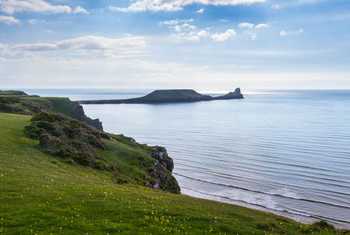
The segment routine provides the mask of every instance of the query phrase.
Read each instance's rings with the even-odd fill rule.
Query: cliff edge
[[[60,113],[72,118],[76,119],[95,128],[99,130],[103,130],[103,126],[99,119],[92,119],[86,116],[82,106],[77,102],[72,101],[67,98],[50,97],[46,97],[32,96],[27,94],[22,91],[12,91],[14,90],[6,91],[0,90],[0,112],[14,113],[16,114],[33,115],[40,112],[49,112]]]

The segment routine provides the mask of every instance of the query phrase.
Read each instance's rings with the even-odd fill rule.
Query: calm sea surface
[[[244,100],[215,101],[181,104],[151,105],[126,104],[120,105],[90,105],[84,107],[89,116],[101,119],[106,131],[128,135],[143,143],[165,146],[176,164],[174,172],[184,194],[263,209],[300,218],[320,218],[350,228],[350,91],[259,91],[247,94]],[[28,92],[49,96],[67,96],[73,99],[99,99],[142,96],[139,92],[126,92],[91,90],[31,90]]]

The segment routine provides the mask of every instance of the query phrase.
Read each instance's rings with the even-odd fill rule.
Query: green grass
[[[40,99],[45,99],[51,102],[52,106],[52,111],[59,113],[62,113],[70,117],[73,117],[74,115],[74,110],[72,110],[72,103],[68,98],[54,97],[48,97],[46,98],[42,98]]]
[[[120,185],[113,183],[111,175],[107,172],[94,170],[76,165],[68,164],[43,153],[37,147],[37,142],[25,137],[23,133],[24,126],[29,124],[30,117],[18,115],[0,113],[0,234],[66,234],[188,234],[291,234],[350,234],[330,229],[323,230],[316,226],[303,225],[281,217],[241,207],[152,190],[136,185]],[[111,150],[124,157],[121,161],[132,158],[134,150],[142,155],[141,149],[133,148],[126,146],[121,141],[119,146],[110,146]]]

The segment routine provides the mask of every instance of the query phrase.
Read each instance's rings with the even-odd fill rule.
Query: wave
[[[222,172],[234,170],[241,172],[247,172],[256,175],[268,176],[277,177],[285,176],[285,172],[283,172],[288,170],[289,174],[288,173],[289,178],[297,179],[301,179],[308,182],[314,183],[320,185],[320,184],[328,186],[333,186],[340,187],[344,189],[350,189],[350,182],[348,181],[333,179],[333,177],[337,177],[342,178],[342,177],[334,175],[329,175],[320,173],[319,175],[326,177],[319,177],[315,175],[305,174],[298,173],[298,171],[292,171],[287,169],[281,170],[281,168],[269,167],[261,167],[255,164],[236,164],[238,165],[228,167],[230,168],[221,169],[220,174],[226,175]],[[216,166],[212,164],[210,168],[208,167],[200,167],[201,163],[199,162],[187,160],[182,160],[185,162],[195,163],[197,165],[190,165],[179,162],[176,161],[176,165],[185,166],[191,169],[200,169],[211,172],[218,173],[212,170],[220,169],[220,166]],[[332,182],[323,182],[319,180],[330,181]],[[254,165],[259,167],[258,168],[254,167]]]
[[[240,203],[242,203],[257,207],[258,208],[262,208],[268,211],[281,213],[285,213],[297,216],[305,217],[323,220],[330,221],[328,222],[339,224],[345,224],[350,227],[350,220],[346,220],[338,219],[333,217],[323,216],[316,214],[312,214],[308,211],[298,210],[294,208],[279,208],[267,206],[257,203],[253,203],[246,200],[241,199],[239,200],[230,198],[230,197],[217,194],[209,193],[193,189],[194,188],[182,187],[187,190],[211,197],[219,198],[227,200],[231,202],[235,202],[235,204]],[[223,201],[225,200],[220,200]]]
[[[229,174],[221,172],[220,173],[216,172],[214,172],[210,169],[201,167],[191,167],[187,169],[180,169],[177,166],[176,171],[181,170],[194,172],[210,175],[232,180],[234,179],[236,180],[243,181],[251,183],[252,182],[256,182],[256,178],[247,177],[247,176],[241,177],[243,176],[237,175]],[[259,181],[264,183],[264,185],[269,185],[277,187],[291,187],[306,191],[311,191],[315,193],[328,193],[333,195],[340,196],[340,195],[350,197],[350,193],[347,193],[339,191],[334,191],[309,187],[304,187],[300,185],[290,184],[286,184],[276,180],[273,181],[269,180],[261,180]],[[350,201],[349,197],[346,201]],[[181,173],[175,172],[176,173],[180,174]],[[197,170],[200,169],[202,170]]]
[[[233,185],[212,182],[207,180],[199,179],[192,177],[184,175],[178,173],[174,173],[175,175],[189,179],[200,182],[220,186],[237,189],[244,191],[255,193],[283,198],[301,201],[306,202],[321,204],[345,209],[350,209],[350,206],[338,204],[327,202],[315,200],[299,197],[294,197],[289,195],[285,195],[280,193],[276,193],[266,192],[259,190],[255,190]]]

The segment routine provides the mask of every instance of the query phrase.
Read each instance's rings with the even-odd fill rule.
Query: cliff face
[[[103,130],[102,122],[98,119],[92,119],[86,116],[85,112],[82,106],[77,102],[71,102],[71,117],[83,122],[99,130]]]
[[[164,147],[156,146],[151,154],[152,158],[154,158],[156,161],[153,168],[150,171],[150,175],[156,179],[150,186],[153,188],[160,189],[174,193],[180,193],[180,188],[176,180],[171,174],[173,170],[174,166],[173,160],[169,157],[167,152],[165,148]]]
[[[116,100],[96,100],[80,101],[81,104],[154,104],[169,103],[192,102],[206,101],[230,99],[242,99],[244,98],[239,87],[234,91],[222,96],[214,97],[208,95],[204,95],[197,92],[193,90],[188,89],[170,90],[156,90],[145,96],[137,98]]]

